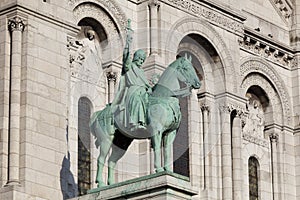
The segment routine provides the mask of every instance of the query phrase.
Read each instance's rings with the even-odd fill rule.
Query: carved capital
[[[112,82],[110,81],[116,82],[117,77],[117,73],[115,72],[107,72],[107,74],[106,74],[108,82]]]
[[[148,3],[149,7],[159,7],[160,6],[160,2],[157,0],[150,0]]]
[[[276,133],[271,133],[269,136],[271,143],[277,143],[279,138],[279,135]]]
[[[222,112],[229,114],[228,113],[230,114],[234,108],[233,107],[232,105],[224,105],[220,106],[221,113]]]
[[[203,103],[203,105],[202,103],[200,107],[203,113],[205,111],[208,112],[209,112],[210,108],[208,104]]]
[[[15,17],[13,18],[8,20],[8,28],[10,32],[16,31],[20,31],[23,32],[25,27],[24,21],[19,17]]]

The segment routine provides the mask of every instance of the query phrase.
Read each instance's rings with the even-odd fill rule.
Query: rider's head
[[[141,49],[137,50],[134,54],[133,58],[133,62],[139,67],[143,64],[146,58],[146,54],[145,54],[144,50]]]

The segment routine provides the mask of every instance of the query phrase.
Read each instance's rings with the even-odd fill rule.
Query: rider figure
[[[146,55],[144,51],[140,49],[135,52],[132,61],[130,55],[132,39],[132,34],[133,30],[130,27],[130,20],[128,20],[127,34],[125,47],[123,53],[123,62],[122,75],[125,79],[125,86],[127,89],[125,100],[126,114],[127,121],[126,126],[132,130],[141,129],[146,129],[147,121],[147,115],[148,93],[151,92],[151,87],[148,81],[145,76],[143,69],[140,69],[146,58]]]

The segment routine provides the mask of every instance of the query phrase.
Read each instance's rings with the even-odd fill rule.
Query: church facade
[[[200,89],[193,90],[191,96],[181,99],[182,121],[173,146],[173,171],[186,178],[197,193],[192,199],[232,199],[295,200],[300,198],[300,33],[300,2],[296,0],[252,0],[246,1],[232,0],[70,0],[5,0],[0,2],[0,199],[30,199],[34,200],[67,199],[86,194],[88,190],[97,187],[95,180],[99,150],[94,145],[94,137],[90,134],[89,121],[92,113],[102,109],[114,99],[122,72],[122,53],[125,43],[127,22],[130,18],[133,31],[133,50],[143,49],[148,56],[142,67],[149,81],[153,86],[169,64],[177,58],[186,55],[191,56],[193,65],[202,84]],[[150,140],[135,140],[117,165],[115,179],[120,182],[154,173],[153,152]],[[107,181],[107,164],[103,176]]]

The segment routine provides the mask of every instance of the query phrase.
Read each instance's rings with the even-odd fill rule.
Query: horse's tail
[[[110,135],[114,134],[115,129],[113,116],[112,112],[111,107],[110,105],[107,105],[103,110],[95,112],[91,117],[89,124],[92,135],[96,138],[95,144],[97,148],[101,145],[100,144],[101,140],[104,140],[104,138]]]

